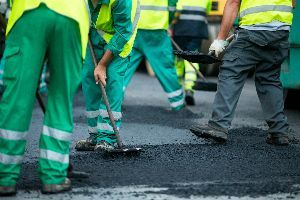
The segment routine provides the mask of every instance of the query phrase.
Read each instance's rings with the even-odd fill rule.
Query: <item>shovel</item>
[[[209,82],[207,80],[201,72],[197,69],[193,63],[189,61],[190,64],[193,68],[197,74],[203,81],[199,80],[199,79],[195,81],[195,86],[194,85],[193,89],[198,90],[205,91],[209,91],[213,92],[217,91],[217,83]],[[173,45],[174,45],[178,52],[184,52],[179,45],[175,42],[173,38],[171,38],[171,41]],[[213,56],[207,56],[210,58]],[[198,87],[195,87],[196,85]]]
[[[110,121],[113,127],[113,129],[117,139],[117,148],[112,150],[107,150],[106,153],[110,154],[114,155],[112,154],[119,155],[117,154],[124,155],[129,155],[138,154],[143,151],[142,150],[141,148],[125,148],[124,146],[118,130],[112,113],[108,99],[105,89],[105,87],[101,81],[99,82],[99,86],[101,90],[103,99],[107,110]],[[90,38],[89,40],[89,46],[92,56],[93,61],[96,69],[97,66],[97,62],[94,50]]]

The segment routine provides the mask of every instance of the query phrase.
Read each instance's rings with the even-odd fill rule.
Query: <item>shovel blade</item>
[[[198,80],[195,83],[195,85],[193,87],[194,90],[201,91],[216,92],[217,90],[217,83],[211,82],[209,82]]]
[[[175,50],[174,53],[175,55],[184,59],[190,62],[195,63],[208,64],[212,64],[222,62],[219,59],[211,55],[204,54],[197,51],[181,51]]]

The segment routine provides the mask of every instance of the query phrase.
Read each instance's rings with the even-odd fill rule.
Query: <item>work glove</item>
[[[226,48],[229,44],[229,42],[225,40],[222,40],[216,39],[211,45],[209,49],[209,52],[214,52],[215,56],[218,57],[224,52]]]
[[[8,9],[8,7],[7,0],[0,0],[0,13],[5,14],[7,9]]]

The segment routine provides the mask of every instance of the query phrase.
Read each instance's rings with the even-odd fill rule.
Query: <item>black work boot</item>
[[[287,135],[283,134],[273,134],[269,133],[266,139],[266,142],[271,145],[284,146],[288,146],[289,144],[289,140]]]
[[[189,90],[188,90],[186,91],[185,92],[185,101],[188,106],[194,106],[195,104],[194,94],[193,91]]]
[[[225,143],[227,140],[227,133],[223,131],[219,130],[215,128],[213,128],[208,125],[195,125],[190,128],[190,131],[193,133],[198,137],[206,139],[212,139],[217,142],[220,143]]]
[[[96,142],[94,142],[91,136],[89,138],[81,140],[76,143],[75,148],[78,151],[94,151],[95,145],[96,147]]]
[[[14,186],[0,186],[0,196],[12,196],[16,195],[17,192],[15,184]]]
[[[71,183],[70,179],[66,178],[64,182],[60,184],[44,184],[43,183],[41,192],[44,194],[53,194],[65,192],[71,190]]]

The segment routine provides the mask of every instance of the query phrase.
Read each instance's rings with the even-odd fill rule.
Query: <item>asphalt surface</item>
[[[75,141],[87,137],[84,113],[84,102],[81,92],[77,95],[74,107],[74,120],[75,124],[71,158],[76,170],[81,170],[91,173],[91,179],[73,180],[74,191],[65,194],[50,196],[55,199],[196,199],[200,198],[205,199],[252,199],[300,199],[300,110],[287,111],[291,127],[290,135],[291,139],[291,145],[287,147],[275,147],[267,145],[265,141],[267,127],[263,120],[263,116],[252,80],[248,81],[245,87],[239,103],[228,143],[221,145],[212,142],[199,139],[189,132],[189,127],[196,123],[204,124],[209,120],[214,93],[196,92],[197,105],[178,112],[171,111],[168,105],[167,99],[156,79],[138,73],[134,77],[126,95],[123,107],[124,117],[121,133],[126,145],[142,147],[144,152],[137,156],[114,156],[93,152],[78,152],[74,150]],[[37,172],[38,142],[42,124],[42,113],[36,105],[33,117],[21,178],[19,182],[19,194],[16,198],[37,198],[46,199],[50,197],[41,195],[38,191],[40,185]]]

